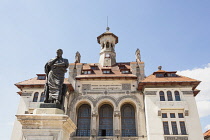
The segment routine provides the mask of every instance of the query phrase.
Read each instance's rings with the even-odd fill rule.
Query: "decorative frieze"
[[[24,92],[20,95],[23,96],[31,96],[32,94],[33,93]]]
[[[82,84],[82,90],[91,90],[91,84]]]
[[[147,91],[146,90],[145,95],[156,95],[156,91]]]
[[[131,84],[122,84],[122,90],[131,90]]]
[[[182,91],[184,95],[193,95],[193,91]]]

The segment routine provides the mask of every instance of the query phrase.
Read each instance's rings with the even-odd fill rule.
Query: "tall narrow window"
[[[39,93],[37,91],[35,94],[34,92],[33,102],[37,102],[38,101],[38,97]]]
[[[126,104],[122,106],[121,111],[122,116],[121,120],[122,132],[122,136],[128,137],[131,136],[136,136],[136,128],[135,124],[136,126],[135,119],[135,111],[133,106],[129,104]]]
[[[41,93],[40,102],[44,102],[45,98],[44,92]]]
[[[187,135],[185,124],[185,122],[181,121],[180,122],[180,127],[182,136],[183,135]]]
[[[173,101],[172,95],[171,91],[167,91],[168,102],[169,101]]]
[[[109,42],[106,43],[106,48],[109,48]]]
[[[171,122],[172,129],[173,135],[178,135],[178,131],[176,122]]]
[[[164,135],[169,135],[169,129],[168,122],[163,122],[163,125]]]
[[[79,136],[90,136],[90,128],[91,112],[91,107],[89,105],[85,104],[84,104],[80,106],[78,110],[77,125],[77,130],[76,135]]]
[[[181,101],[179,92],[177,91],[175,91],[175,100],[177,101]]]
[[[101,106],[99,113],[99,136],[113,136],[113,109],[110,105],[106,104],[105,104]]]
[[[165,99],[164,92],[162,91],[159,92],[160,97],[160,101],[165,101]]]

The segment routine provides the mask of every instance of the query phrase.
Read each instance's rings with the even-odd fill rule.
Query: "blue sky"
[[[100,48],[96,41],[96,37],[105,32],[107,15],[109,18],[109,26],[111,31],[119,37],[119,42],[116,46],[117,62],[124,62],[135,61],[135,52],[138,47],[141,51],[142,59],[145,63],[146,76],[157,70],[158,65],[162,65],[164,70],[174,70],[181,71],[202,69],[209,68],[210,58],[210,0],[204,0],[200,1],[194,0],[135,0],[130,1],[114,0],[55,0],[0,0],[0,45],[1,49],[0,54],[1,58],[0,60],[1,74],[0,72],[2,99],[0,103],[2,110],[0,114],[0,135],[1,139],[6,140],[10,138],[12,127],[19,101],[19,96],[15,93],[20,90],[14,86],[15,83],[32,78],[38,73],[44,73],[44,64],[51,58],[55,57],[55,51],[59,48],[64,49],[64,57],[69,59],[69,62],[73,62],[76,51],[81,52],[81,62],[97,63],[99,59],[99,52]],[[210,114],[201,118],[201,123],[204,131],[206,126],[210,124]],[[204,101],[210,102],[210,99]]]

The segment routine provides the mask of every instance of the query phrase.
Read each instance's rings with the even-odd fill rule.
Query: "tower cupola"
[[[99,64],[104,67],[108,66],[109,67],[115,64],[116,64],[116,59],[115,46],[118,42],[118,37],[116,35],[109,31],[109,29],[111,28],[107,27],[106,32],[97,37],[97,40],[101,47],[100,54]]]

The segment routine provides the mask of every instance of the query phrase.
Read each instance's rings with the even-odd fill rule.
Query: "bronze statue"
[[[66,59],[62,58],[63,51],[61,50],[63,49],[58,49],[57,52],[57,57],[50,60],[46,63],[45,67],[45,71],[47,78],[45,88],[45,90],[46,100],[43,102],[48,103],[54,103],[61,104],[62,98],[62,96],[64,84],[63,85],[64,80],[64,76],[67,71],[66,69],[68,68],[69,64],[68,59]]]

